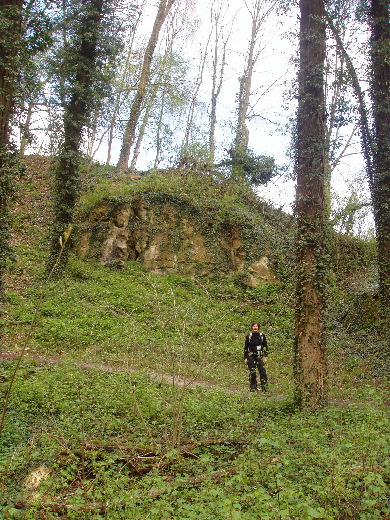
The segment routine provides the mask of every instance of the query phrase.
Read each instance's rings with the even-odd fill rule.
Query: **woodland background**
[[[291,136],[297,104],[296,83],[299,59],[298,50],[299,16],[298,4],[267,1],[247,3],[211,2],[176,2],[161,2],[167,13],[159,13],[156,5],[145,3],[121,3],[106,7],[106,18],[100,29],[98,73],[92,73],[94,104],[81,149],[91,158],[107,164],[117,164],[126,126],[142,69],[147,43],[155,45],[128,165],[134,170],[171,167],[185,160],[220,163],[227,160],[239,128],[239,119],[244,116],[249,135],[248,146],[254,156],[271,156],[279,168],[260,193],[291,212],[294,190],[294,141]],[[63,127],[62,114],[74,78],[75,42],[82,5],[74,2],[62,4],[33,2],[28,8],[24,46],[32,58],[24,72],[23,93],[18,97],[17,130],[21,152],[55,155],[61,146]],[[329,30],[326,59],[326,93],[332,178],[339,189],[332,193],[332,221],[342,232],[371,233],[372,219],[365,223],[369,207],[369,193],[360,146],[357,105],[344,58],[337,54],[336,43]],[[364,2],[334,2],[328,6],[358,75],[365,101],[369,104],[369,27],[365,18]],[[157,41],[152,38],[153,23],[159,16],[162,23]],[[248,87],[240,93],[240,81],[248,81]]]
[[[0,250],[2,350],[1,502],[4,518],[270,518],[379,519],[388,516],[387,428],[390,276],[389,0],[276,2],[267,0],[229,4],[161,0],[155,5],[97,0],[68,2],[0,1]],[[245,232],[252,220],[280,246],[279,282],[248,289],[240,278],[217,274],[201,280],[175,274],[159,277],[145,271],[139,262],[128,261],[120,271],[74,255],[78,228],[102,200],[127,202],[139,191],[214,215],[213,231],[220,226]],[[263,401],[245,392],[246,378],[240,352],[243,335],[254,316],[272,337],[271,394]],[[287,30],[291,54],[280,73],[267,65],[279,46],[270,47],[271,35]],[[276,209],[260,198],[279,186],[296,186],[292,217],[281,211],[292,204],[280,198]],[[334,192],[336,171],[347,173],[356,154],[362,159],[345,195]],[[278,131],[288,136],[275,150],[263,136]],[[285,106],[283,116],[267,109]]]

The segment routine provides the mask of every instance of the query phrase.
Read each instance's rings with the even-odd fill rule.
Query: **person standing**
[[[265,366],[267,362],[268,349],[266,335],[259,331],[261,325],[257,322],[253,322],[251,326],[253,331],[246,336],[244,350],[244,362],[247,366],[249,370],[250,391],[255,392],[257,389],[257,370],[259,371],[261,388],[262,392],[266,392],[268,381],[267,374]]]

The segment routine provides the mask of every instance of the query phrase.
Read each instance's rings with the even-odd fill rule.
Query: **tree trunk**
[[[142,68],[138,86],[130,111],[130,116],[125,130],[119,159],[117,167],[120,172],[124,172],[128,167],[130,152],[132,146],[135,138],[135,132],[140,115],[143,101],[146,94],[153,55],[157,44],[160,31],[165,20],[175,0],[160,0],[158,10],[146,50],[144,55]]]
[[[236,151],[246,151],[249,140],[249,132],[246,123],[247,113],[248,113],[252,79],[253,70],[255,62],[254,57],[254,50],[257,37],[258,36],[257,17],[252,19],[251,39],[250,39],[248,51],[248,58],[244,74],[240,79],[240,86],[238,100],[238,114],[236,131],[235,142],[234,146]]]
[[[157,120],[156,145],[156,152],[154,162],[154,168],[157,168],[160,161],[160,156],[162,149],[162,141],[161,136],[163,115],[165,110],[165,100],[167,92],[167,81],[163,78],[167,78],[169,83],[172,61],[172,51],[175,34],[173,32],[168,41],[166,49],[161,61],[161,64],[156,77],[155,83],[152,88],[145,110],[144,116],[139,131],[137,140],[134,149],[134,151],[130,169],[134,171],[141,147],[142,142],[154,103],[160,89],[162,89],[161,99],[158,104],[159,111]]]
[[[300,0],[300,49],[299,98],[297,128],[297,178],[296,201],[297,231],[297,274],[295,336],[294,352],[295,356],[294,369],[298,402],[303,410],[315,410],[326,403],[326,360],[324,334],[325,288],[326,278],[325,213],[324,191],[325,167],[324,74],[325,46],[324,0]]]
[[[211,34],[209,34],[208,38],[205,45],[204,52],[200,54],[200,59],[198,71],[198,75],[196,79],[193,94],[191,98],[187,119],[185,133],[182,146],[182,150],[186,155],[186,148],[188,147],[190,139],[190,134],[193,127],[194,116],[196,104],[197,99],[200,88],[203,82],[203,76],[206,64],[208,52],[209,45]]]
[[[0,112],[0,135],[1,143],[8,143],[9,137],[9,126],[10,120],[13,110],[13,96],[16,78],[18,72],[17,61],[20,46],[22,10],[23,0],[0,0],[1,33],[2,33],[0,40]]]
[[[389,324],[390,316],[390,34],[389,11],[389,0],[371,0],[370,20],[371,24],[371,60],[372,72],[371,93],[373,104],[374,136],[373,159],[374,173],[373,177],[372,194],[377,239],[381,312],[384,325]]]
[[[232,164],[232,176],[233,180],[244,180],[245,174],[242,165],[242,158],[247,152],[249,141],[249,130],[246,123],[250,106],[250,101],[253,71],[260,52],[258,45],[261,28],[267,18],[276,6],[276,2],[272,0],[255,0],[252,5],[246,4],[251,16],[252,21],[251,30],[251,36],[249,41],[247,59],[243,76],[240,79],[240,85],[238,97],[238,101],[237,122],[235,134],[235,139],[233,147]]]
[[[372,152],[373,143],[368,121],[368,115],[364,98],[364,94],[361,88],[358,76],[350,56],[345,48],[341,37],[330,16],[326,14],[327,23],[336,41],[339,54],[344,61],[347,69],[352,87],[358,103],[360,132],[361,138],[362,149],[367,171],[368,178],[371,192],[372,192],[373,175]]]
[[[22,0],[0,0],[0,127],[0,302],[4,297],[4,277],[7,261],[11,255],[11,249],[9,241],[9,212],[8,205],[13,186],[13,159],[10,150],[10,123],[14,106],[14,94],[19,66],[18,59],[21,43]]]
[[[162,136],[162,125],[165,106],[166,91],[165,87],[162,93],[160,107],[159,116],[157,121],[156,144],[156,152],[154,162],[154,168],[158,168],[161,160],[162,147],[163,143]]]
[[[133,50],[133,47],[136,31],[141,19],[141,15],[146,2],[143,2],[138,11],[138,14],[133,26],[131,37],[128,46],[127,55],[119,84],[111,117],[108,129],[107,154],[106,165],[109,165],[111,161],[111,156],[112,146],[117,120],[121,107],[124,103],[124,98],[122,94],[125,89],[129,68]]]
[[[29,131],[33,112],[34,104],[33,100],[28,101],[28,105],[26,113],[26,117],[25,121],[21,127],[20,146],[19,153],[20,157],[24,157],[26,149],[29,143]]]
[[[212,89],[211,96],[210,119],[209,142],[209,169],[214,168],[215,158],[215,134],[217,122],[217,104],[223,83],[226,60],[227,45],[231,35],[231,30],[225,38],[224,18],[226,14],[226,6],[221,2],[215,2],[212,6],[211,12],[212,32],[214,35],[214,49],[212,65]]]
[[[137,139],[135,145],[132,159],[130,168],[132,171],[135,170],[136,165],[141,149],[142,142],[144,137],[147,125],[149,121],[151,111],[158,92],[158,85],[156,85],[150,94],[150,98],[147,100],[147,104],[144,112],[142,122],[140,126]]]
[[[51,247],[48,262],[48,270],[52,269],[58,261],[61,249],[59,238],[73,221],[74,210],[79,192],[79,178],[80,148],[82,137],[82,130],[88,119],[91,100],[93,96],[92,85],[93,72],[96,66],[97,46],[104,0],[84,0],[83,4],[86,10],[79,29],[79,45],[77,49],[77,66],[69,102],[64,107],[64,139],[55,170],[54,203],[54,220],[51,233]],[[59,262],[58,269],[59,273],[66,266],[69,249],[69,243],[67,243]]]

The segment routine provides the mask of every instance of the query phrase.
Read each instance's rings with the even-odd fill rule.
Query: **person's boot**
[[[256,374],[251,373],[249,377],[250,387],[250,391],[252,392],[256,392],[257,390],[257,381]]]

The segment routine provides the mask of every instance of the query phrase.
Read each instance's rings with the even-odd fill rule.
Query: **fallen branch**
[[[111,507],[120,507],[125,509],[126,505],[121,503],[108,505],[107,503],[94,503],[87,505],[63,504],[47,503],[45,504],[34,504],[34,509],[39,512],[46,512],[61,515],[61,518],[67,518],[68,513],[75,511],[90,514],[96,514],[105,515]],[[218,481],[235,474],[239,471],[237,467],[231,467],[217,470],[209,474],[189,478],[176,485],[173,483],[169,483],[167,489],[152,489],[147,493],[147,497],[152,498],[157,498],[166,493],[175,486],[178,490],[188,486],[197,486],[209,480]],[[27,511],[32,506],[28,501],[17,501],[12,505],[17,509]]]

